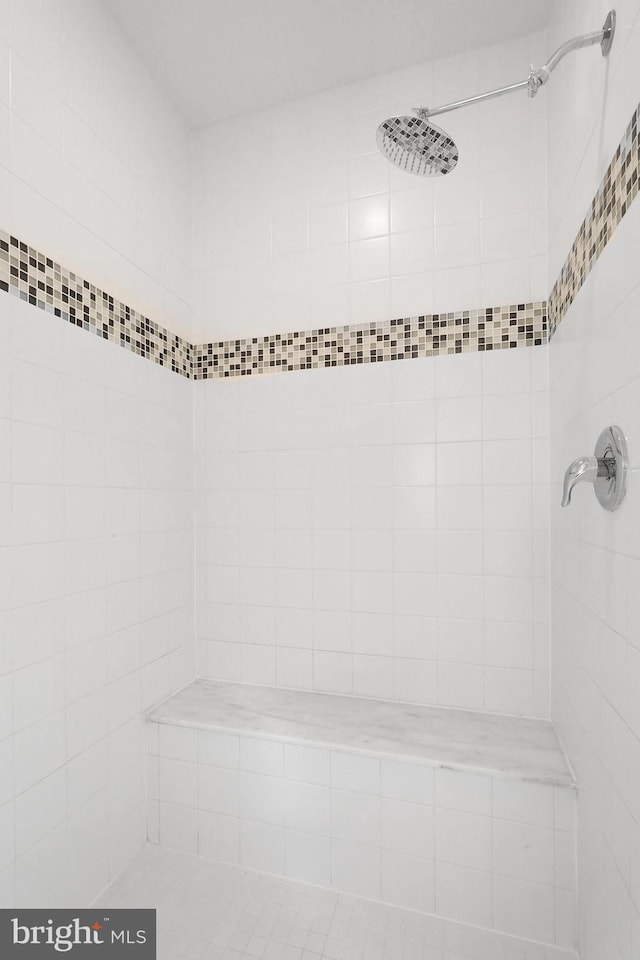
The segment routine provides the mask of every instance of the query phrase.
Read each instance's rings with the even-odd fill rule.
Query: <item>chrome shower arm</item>
[[[550,73],[567,54],[575,50],[598,44],[602,44],[609,39],[613,28],[605,25],[602,29],[589,34],[580,36],[565,42],[555,51],[541,70]]]
[[[435,108],[417,107],[412,110],[422,119],[456,110],[466,106],[498,97],[526,88],[530,97],[534,97],[538,91],[548,80],[551,73],[563,58],[572,51],[597,44],[601,45],[602,55],[606,57],[611,47],[615,30],[616,16],[613,9],[608,14],[602,29],[595,32],[577,37],[562,44],[551,56],[545,65],[536,71],[532,67],[527,79],[468,98],[450,103]]]
[[[533,90],[530,95],[534,96],[538,89],[547,82],[551,73],[565,56],[572,51],[598,44],[602,45],[602,56],[607,56],[610,49],[615,29],[615,11],[611,10],[608,14],[602,29],[598,31],[580,36],[565,42],[554,52],[545,65],[530,74],[529,83],[534,77],[538,84],[537,89]]]
[[[436,108],[416,107],[411,110],[422,119],[444,113],[450,112],[467,106],[473,104],[504,95],[529,86],[529,80],[525,80],[472,97],[449,103]]]

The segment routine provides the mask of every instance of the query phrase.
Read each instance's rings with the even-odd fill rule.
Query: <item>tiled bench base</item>
[[[473,735],[473,714],[393,704],[397,717],[395,736],[388,736],[383,750],[374,735],[366,745],[354,746],[349,728],[341,746],[335,724],[328,743],[318,743],[319,709],[325,717],[347,715],[349,698],[301,693],[294,709],[304,707],[299,730],[291,720],[291,692],[198,680],[151,713],[149,725],[149,840],[167,847],[523,937],[565,947],[573,947],[575,911],[575,791],[558,747],[550,737],[537,769],[531,759],[531,733],[543,739],[552,731],[523,726],[511,718],[492,718],[502,730],[499,757],[516,732],[530,731],[522,747],[521,771],[491,765],[492,751],[486,744],[481,764],[462,761]],[[403,721],[422,731],[428,721],[441,728],[432,759],[413,740],[408,757],[397,734]],[[382,715],[388,717],[389,704],[353,700],[351,709],[369,717],[374,732]],[[257,730],[256,708],[264,710],[265,696],[270,715],[264,718],[265,735]],[[244,732],[238,725],[242,705],[255,718]],[[226,701],[226,710],[206,710],[207,698]],[[447,762],[442,731],[449,730],[451,758]]]

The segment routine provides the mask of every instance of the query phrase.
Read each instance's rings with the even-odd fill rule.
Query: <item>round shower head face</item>
[[[419,117],[403,116],[386,119],[378,128],[376,138],[379,149],[389,161],[399,168],[409,173],[423,177],[446,175],[454,169],[458,161],[458,151],[455,143],[446,133],[426,120]]]

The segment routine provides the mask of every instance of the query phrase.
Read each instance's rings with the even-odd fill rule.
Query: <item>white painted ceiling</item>
[[[202,126],[235,114],[259,110],[430,59],[505,40],[544,28],[549,0],[102,0],[185,118],[194,126]]]

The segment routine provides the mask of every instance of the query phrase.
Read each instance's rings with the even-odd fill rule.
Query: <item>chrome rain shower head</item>
[[[455,143],[445,132],[420,116],[403,116],[387,119],[378,127],[376,138],[379,149],[390,162],[409,173],[421,176],[445,175],[454,169],[458,161],[458,151]]]
[[[391,117],[378,126],[376,137],[378,148],[390,162],[406,172],[421,176],[447,175],[458,163],[458,150],[455,143],[446,133],[431,122],[430,117],[447,112],[523,89],[527,90],[529,97],[536,96],[540,88],[548,82],[551,73],[567,53],[580,48],[599,44],[603,57],[607,57],[612,46],[616,24],[615,10],[610,10],[601,30],[569,40],[556,50],[545,65],[536,71],[532,67],[526,80],[432,109],[423,107],[413,108],[414,117],[408,116]]]

